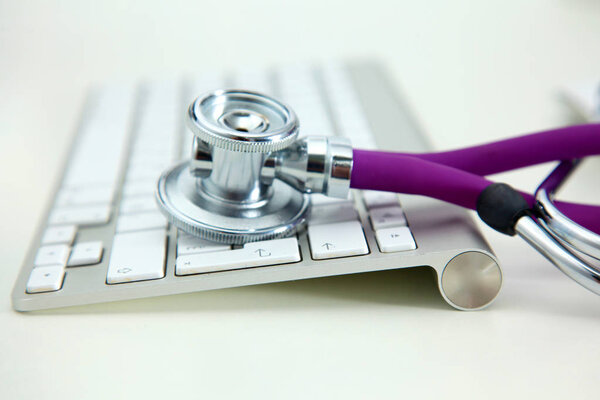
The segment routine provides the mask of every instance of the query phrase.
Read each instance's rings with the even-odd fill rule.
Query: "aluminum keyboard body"
[[[103,88],[91,95],[63,177],[22,267],[13,291],[13,305],[16,310],[25,311],[267,283],[409,267],[430,267],[435,270],[441,294],[449,304],[459,309],[477,309],[489,304],[500,290],[502,276],[495,257],[466,211],[450,205],[417,196],[379,194],[354,191],[348,200],[331,200],[315,197],[312,215],[307,231],[293,238],[247,245],[243,248],[204,242],[177,232],[157,211],[152,197],[157,177],[164,168],[186,157],[189,151],[190,135],[182,126],[186,106],[201,92],[222,87],[233,87],[262,91],[281,98],[296,110],[301,122],[301,133],[348,136],[356,148],[377,148],[402,151],[425,151],[430,147],[382,69],[376,65],[355,63],[346,65],[302,66],[197,78],[173,82]],[[471,273],[484,273],[482,280],[470,279]]]

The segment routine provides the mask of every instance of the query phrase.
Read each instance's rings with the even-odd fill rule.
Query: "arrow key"
[[[68,245],[60,244],[56,245],[49,245],[40,247],[36,255],[34,262],[35,267],[50,265],[60,265],[65,266],[70,253],[70,249]]]
[[[97,264],[101,261],[102,257],[103,250],[103,246],[101,241],[93,241],[89,242],[84,242],[78,243],[73,247],[67,266],[71,267],[76,266],[88,265]]]
[[[26,293],[36,293],[54,291],[59,290],[62,286],[65,274],[64,265],[58,264],[60,265],[52,265],[34,268],[29,277],[26,287]]]
[[[416,243],[408,227],[395,227],[393,228],[389,228],[377,230],[375,233],[381,252],[385,253],[390,252],[407,251],[416,249]]]
[[[403,211],[401,207],[397,206],[391,207],[384,207],[372,209],[370,212],[370,216],[372,224],[373,229],[376,230],[393,227],[400,226],[406,226],[407,224],[406,218]]]
[[[330,224],[316,225],[309,225],[308,230],[308,235],[313,259],[326,259],[367,254],[369,251],[360,222],[355,220]]]

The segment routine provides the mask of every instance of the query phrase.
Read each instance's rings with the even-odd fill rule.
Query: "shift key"
[[[115,235],[112,248],[106,282],[112,284],[165,278],[166,237],[164,229],[157,229],[136,232],[119,233]]]
[[[297,262],[301,260],[297,239],[294,237],[255,242],[245,244],[242,249],[229,250],[178,256],[176,263],[176,275],[183,275],[216,272],[262,266],[267,266]]]

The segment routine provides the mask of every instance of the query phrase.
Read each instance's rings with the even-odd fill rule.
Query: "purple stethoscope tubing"
[[[580,159],[587,156],[600,155],[600,124],[586,124],[560,128],[452,151],[418,154],[363,150],[355,149],[353,153],[353,165],[350,184],[351,188],[395,192],[409,194],[424,195],[471,209],[476,209],[480,194],[494,182],[483,177],[485,176],[547,162]],[[600,206],[557,201],[556,204],[560,211],[577,223],[596,233],[600,233]],[[532,208],[535,203],[534,195],[520,192]]]

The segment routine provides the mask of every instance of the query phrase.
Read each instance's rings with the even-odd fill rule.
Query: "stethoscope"
[[[160,209],[174,226],[186,232],[208,240],[237,244],[290,236],[304,228],[310,211],[310,194],[318,193],[346,199],[351,188],[394,192],[427,196],[475,210],[484,222],[501,233],[522,238],[572,279],[595,293],[600,295],[600,269],[591,262],[600,258],[600,207],[554,201],[553,195],[583,157],[600,154],[600,125],[594,124],[566,127],[454,151],[422,154],[397,153],[353,149],[349,141],[338,137],[314,136],[298,138],[299,123],[292,109],[274,98],[254,92],[235,90],[218,90],[199,97],[190,105],[186,121],[189,128],[195,135],[190,159],[167,170],[159,179],[156,195]],[[536,190],[535,195],[516,191],[506,184],[492,182],[483,176],[552,161],[560,162]]]

